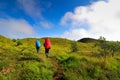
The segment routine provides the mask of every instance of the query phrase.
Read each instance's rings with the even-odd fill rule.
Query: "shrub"
[[[88,76],[90,76],[92,78],[97,78],[99,76],[100,72],[100,67],[96,66],[90,66],[92,67],[88,67],[87,70]]]
[[[100,36],[99,40],[99,44],[97,45],[99,45],[101,49],[100,50],[101,55],[105,57],[111,53],[111,54],[113,57],[115,53],[120,51],[119,49],[120,47],[120,43],[118,42],[107,42],[105,38],[101,36]]]
[[[0,74],[0,80],[11,80],[9,78],[2,74]]]
[[[77,42],[73,41],[75,42],[71,42],[71,48],[72,52],[77,52],[78,50]]]
[[[75,67],[79,65],[79,63],[78,59],[74,56],[69,56],[69,57],[65,59],[62,61],[61,62],[62,65],[67,68],[68,67]]]
[[[22,53],[19,59],[18,57],[19,62],[20,61],[29,61],[33,60],[36,61],[40,62],[44,61],[40,58],[39,57],[38,55],[31,53]]]
[[[20,80],[24,80],[22,79],[27,80],[40,80],[39,74],[40,76],[40,74],[29,69],[24,69],[20,72],[19,79]]]
[[[9,63],[6,61],[0,61],[0,70],[4,69],[3,68],[4,66],[4,68],[9,66]]]
[[[97,80],[108,80],[105,74],[101,73],[98,77]]]
[[[115,54],[115,53],[120,51],[119,48],[120,50],[120,43],[118,42],[112,42],[108,44],[109,50],[112,56],[112,58]]]
[[[17,46],[22,45],[23,45],[23,43],[19,41],[17,42]]]
[[[108,79],[109,80],[120,80],[119,70],[118,72],[119,68],[118,70],[109,70],[106,75],[106,76]]]
[[[100,35],[99,42],[97,45],[100,47],[99,51],[101,56],[104,57],[104,61],[106,62],[106,58],[109,54],[110,56],[110,51],[112,47],[109,42],[107,42],[105,38],[101,36]]]
[[[16,42],[16,39],[12,39],[13,42]]]

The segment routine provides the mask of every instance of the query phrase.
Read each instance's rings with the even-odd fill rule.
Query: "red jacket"
[[[50,49],[51,47],[51,43],[49,38],[46,38],[45,41],[44,46],[46,49]]]

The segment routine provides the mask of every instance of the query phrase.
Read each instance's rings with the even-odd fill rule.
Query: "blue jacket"
[[[38,40],[36,40],[36,47],[40,47],[41,45],[40,41]]]

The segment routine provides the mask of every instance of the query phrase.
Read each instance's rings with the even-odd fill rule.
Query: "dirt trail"
[[[50,58],[51,62],[54,66],[55,67],[55,71],[53,77],[53,79],[51,80],[64,80],[63,75],[62,69],[60,65],[58,63],[56,59],[52,58]]]

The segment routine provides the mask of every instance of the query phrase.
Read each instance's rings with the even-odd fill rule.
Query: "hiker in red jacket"
[[[44,44],[46,57],[50,56],[49,55],[49,51],[51,48],[51,43],[49,38],[45,38],[45,43]]]

